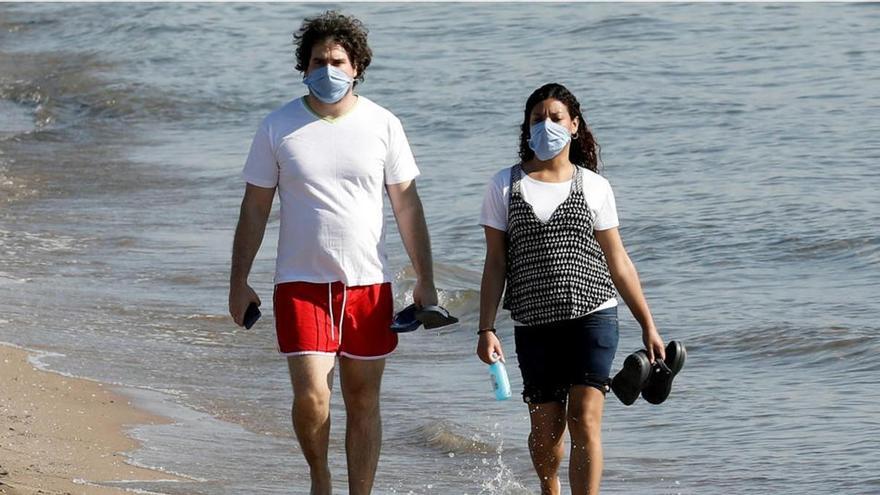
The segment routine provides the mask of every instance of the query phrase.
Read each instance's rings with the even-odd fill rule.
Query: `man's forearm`
[[[424,283],[433,284],[433,266],[429,234],[420,200],[415,199],[397,212],[397,222],[401,237],[408,255],[418,278]]]
[[[263,239],[268,216],[268,212],[261,212],[256,208],[250,207],[243,203],[234,239],[231,266],[230,285],[246,284],[252,265]]]

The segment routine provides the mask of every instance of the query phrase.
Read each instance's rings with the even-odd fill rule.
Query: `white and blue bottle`
[[[494,353],[493,352],[492,357],[494,361],[489,367],[490,376],[496,400],[505,400],[511,397],[511,389],[506,369],[498,354]]]

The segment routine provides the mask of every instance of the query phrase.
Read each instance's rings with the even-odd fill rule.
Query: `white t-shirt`
[[[594,223],[594,230],[605,230],[618,227],[619,223],[614,196],[609,181],[600,175],[586,169],[581,169],[584,195]],[[548,221],[559,205],[568,198],[572,185],[572,180],[556,183],[544,182],[533,179],[523,172],[520,186],[523,199],[531,205],[536,216],[543,222]],[[509,166],[495,174],[488,185],[484,197],[479,224],[506,232],[508,225],[509,193],[511,173]],[[611,298],[596,308],[593,312],[617,306],[617,298]]]
[[[368,285],[392,281],[384,245],[385,233],[383,192],[385,184],[396,184],[414,179],[420,174],[399,119],[387,110],[361,95],[349,113],[335,119],[322,118],[313,113],[303,98],[298,98],[267,115],[257,131],[241,176],[249,183],[264,188],[278,187],[281,206],[281,221],[277,253],[275,283],[298,281],[319,283],[341,281],[349,286]]]
[[[606,230],[619,226],[615,200],[610,184],[604,177],[586,169],[581,169],[584,193],[594,224],[594,230]],[[547,222],[559,205],[567,199],[571,190],[572,180],[556,183],[544,182],[536,180],[523,173],[520,185],[523,199],[531,205],[537,217],[542,221]],[[507,232],[510,179],[510,168],[505,168],[494,175],[485,192],[479,224]]]

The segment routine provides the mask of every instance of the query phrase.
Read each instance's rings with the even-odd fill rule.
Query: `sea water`
[[[495,172],[516,162],[523,103],[534,89],[551,80],[565,84],[578,96],[603,152],[604,172],[615,191],[623,239],[634,261],[662,336],[686,342],[690,359],[665,404],[623,406],[609,395],[603,421],[605,464],[604,493],[775,494],[880,492],[877,288],[880,284],[880,47],[880,8],[875,4],[348,4],[6,4],[0,4],[0,340],[50,352],[42,361],[52,369],[133,387],[139,403],[174,417],[176,424],[136,428],[144,443],[133,461],[185,474],[197,481],[135,487],[173,494],[307,494],[308,472],[290,428],[291,389],[285,363],[275,352],[270,299],[278,219],[276,206],[250,279],[263,300],[264,316],[250,332],[237,329],[226,314],[230,245],[244,186],[238,174],[262,116],[305,91],[294,62],[291,34],[305,17],[335,6],[360,17],[369,28],[374,58],[358,91],[400,116],[422,171],[418,184],[431,233],[441,303],[461,319],[460,325],[402,335],[398,351],[388,360],[383,389],[384,442],[375,493],[500,494],[538,493],[526,444],[529,428],[509,320],[503,312],[496,325],[508,360],[513,398],[502,403],[487,399],[485,365],[475,357],[479,286],[484,250],[478,214],[485,185]],[[398,310],[409,303],[414,280],[389,212],[389,248]],[[338,386],[333,401],[330,459],[336,492],[346,493],[343,418]],[[642,346],[638,326],[623,307],[615,372],[628,353]]]

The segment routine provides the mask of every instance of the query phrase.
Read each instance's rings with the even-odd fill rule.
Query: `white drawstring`
[[[332,286],[332,282],[328,284],[328,301],[331,324],[331,340],[335,340],[335,321],[333,309]],[[341,308],[339,325],[340,343],[342,338],[342,330],[344,319],[344,312],[347,300],[347,292],[346,287],[343,283],[343,295],[342,308]]]
[[[335,340],[335,326],[333,309],[332,288],[332,283],[328,283],[328,303],[330,316],[331,332],[331,340]]]
[[[341,345],[344,317],[344,312],[346,304],[347,298],[347,288],[343,283],[343,299],[341,311],[340,315],[339,330],[339,340]]]

